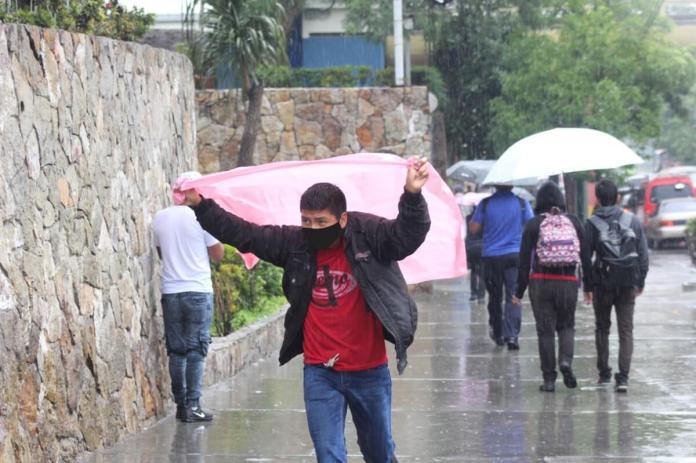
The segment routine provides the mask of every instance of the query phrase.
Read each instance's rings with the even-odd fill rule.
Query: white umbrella
[[[597,130],[582,128],[557,128],[529,136],[515,143],[504,152],[484,180],[485,185],[506,184],[515,184],[524,179],[546,177],[571,172],[610,169],[645,162],[625,144],[611,135]]]
[[[455,195],[455,199],[458,205],[467,207],[479,205],[480,201],[492,195],[490,192],[467,192],[469,193]]]

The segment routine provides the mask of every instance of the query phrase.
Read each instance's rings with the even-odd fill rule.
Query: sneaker
[[[610,368],[608,371],[600,371],[597,383],[601,385],[610,383],[612,378],[612,373]]]
[[[473,302],[477,301],[477,297],[473,295],[469,297],[469,302]]]
[[[176,419],[181,421],[185,421],[184,420],[186,416],[186,407],[183,405],[177,405],[176,412]]]
[[[538,387],[541,392],[554,392],[555,390],[555,382],[553,381],[544,381],[544,383]]]
[[[570,366],[568,365],[560,365],[560,370],[561,374],[562,372],[564,385],[568,388],[572,389],[577,387],[577,380]]]
[[[202,410],[199,405],[194,407],[186,408],[185,411],[185,415],[182,421],[187,423],[196,422],[203,422],[212,421],[213,415]]]
[[[519,343],[517,339],[518,338],[509,338],[507,341],[507,347],[509,351],[515,351],[520,349]]]
[[[615,392],[620,393],[627,393],[628,391],[628,383],[627,379],[623,378],[619,374],[615,374]]]

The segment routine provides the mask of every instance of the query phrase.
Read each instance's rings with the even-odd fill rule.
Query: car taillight
[[[660,226],[663,227],[669,227],[674,225],[674,222],[671,220],[661,220],[660,222]]]

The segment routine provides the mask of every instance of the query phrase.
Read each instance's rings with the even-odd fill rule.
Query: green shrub
[[[4,23],[15,23],[28,24],[48,28],[56,28],[74,32],[96,35],[127,41],[134,41],[142,38],[154,22],[154,14],[144,14],[143,9],[135,7],[129,10],[119,4],[117,0],[106,3],[101,0],[71,0],[67,7],[64,0],[34,0],[31,6],[26,6],[23,2],[19,2],[20,7],[12,6],[13,2],[0,5],[0,21]]]
[[[222,262],[215,267],[213,273],[214,299],[215,303],[212,332],[216,336],[224,336],[243,326],[252,323],[258,319],[278,311],[285,302],[282,291],[282,270],[262,261],[251,270],[246,269],[240,256],[232,247],[225,245],[225,256]]]
[[[687,222],[686,231],[686,232],[689,237],[696,238],[696,219],[691,219]]]
[[[391,86],[393,82],[386,79],[379,79],[384,70],[375,71],[369,66],[345,66],[322,68],[291,68],[287,66],[275,66],[271,67],[264,67],[260,70],[259,74],[267,87],[353,87],[371,85]]]

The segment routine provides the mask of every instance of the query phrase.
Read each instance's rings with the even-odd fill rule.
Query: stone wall
[[[277,355],[282,343],[284,332],[284,319],[287,307],[286,305],[278,314],[262,319],[251,325],[242,328],[227,336],[214,338],[208,353],[204,377],[204,385],[208,386],[232,377],[248,366],[264,358],[275,355],[277,360]]]
[[[275,161],[320,159],[338,155],[359,152],[389,152],[403,156],[431,154],[430,117],[427,87],[404,87],[400,88],[319,88],[265,89],[259,133],[254,158],[255,164]],[[198,111],[197,131],[198,160],[201,171],[207,173],[230,169],[235,166],[245,120],[244,107],[237,90],[227,91],[199,91],[196,95]]]
[[[0,461],[70,461],[80,452],[110,444],[126,433],[135,432],[164,414],[169,395],[156,259],[149,229],[153,212],[169,203],[168,185],[178,172],[194,167],[194,94],[191,63],[180,55],[130,43],[24,26],[0,25],[0,219]]]

